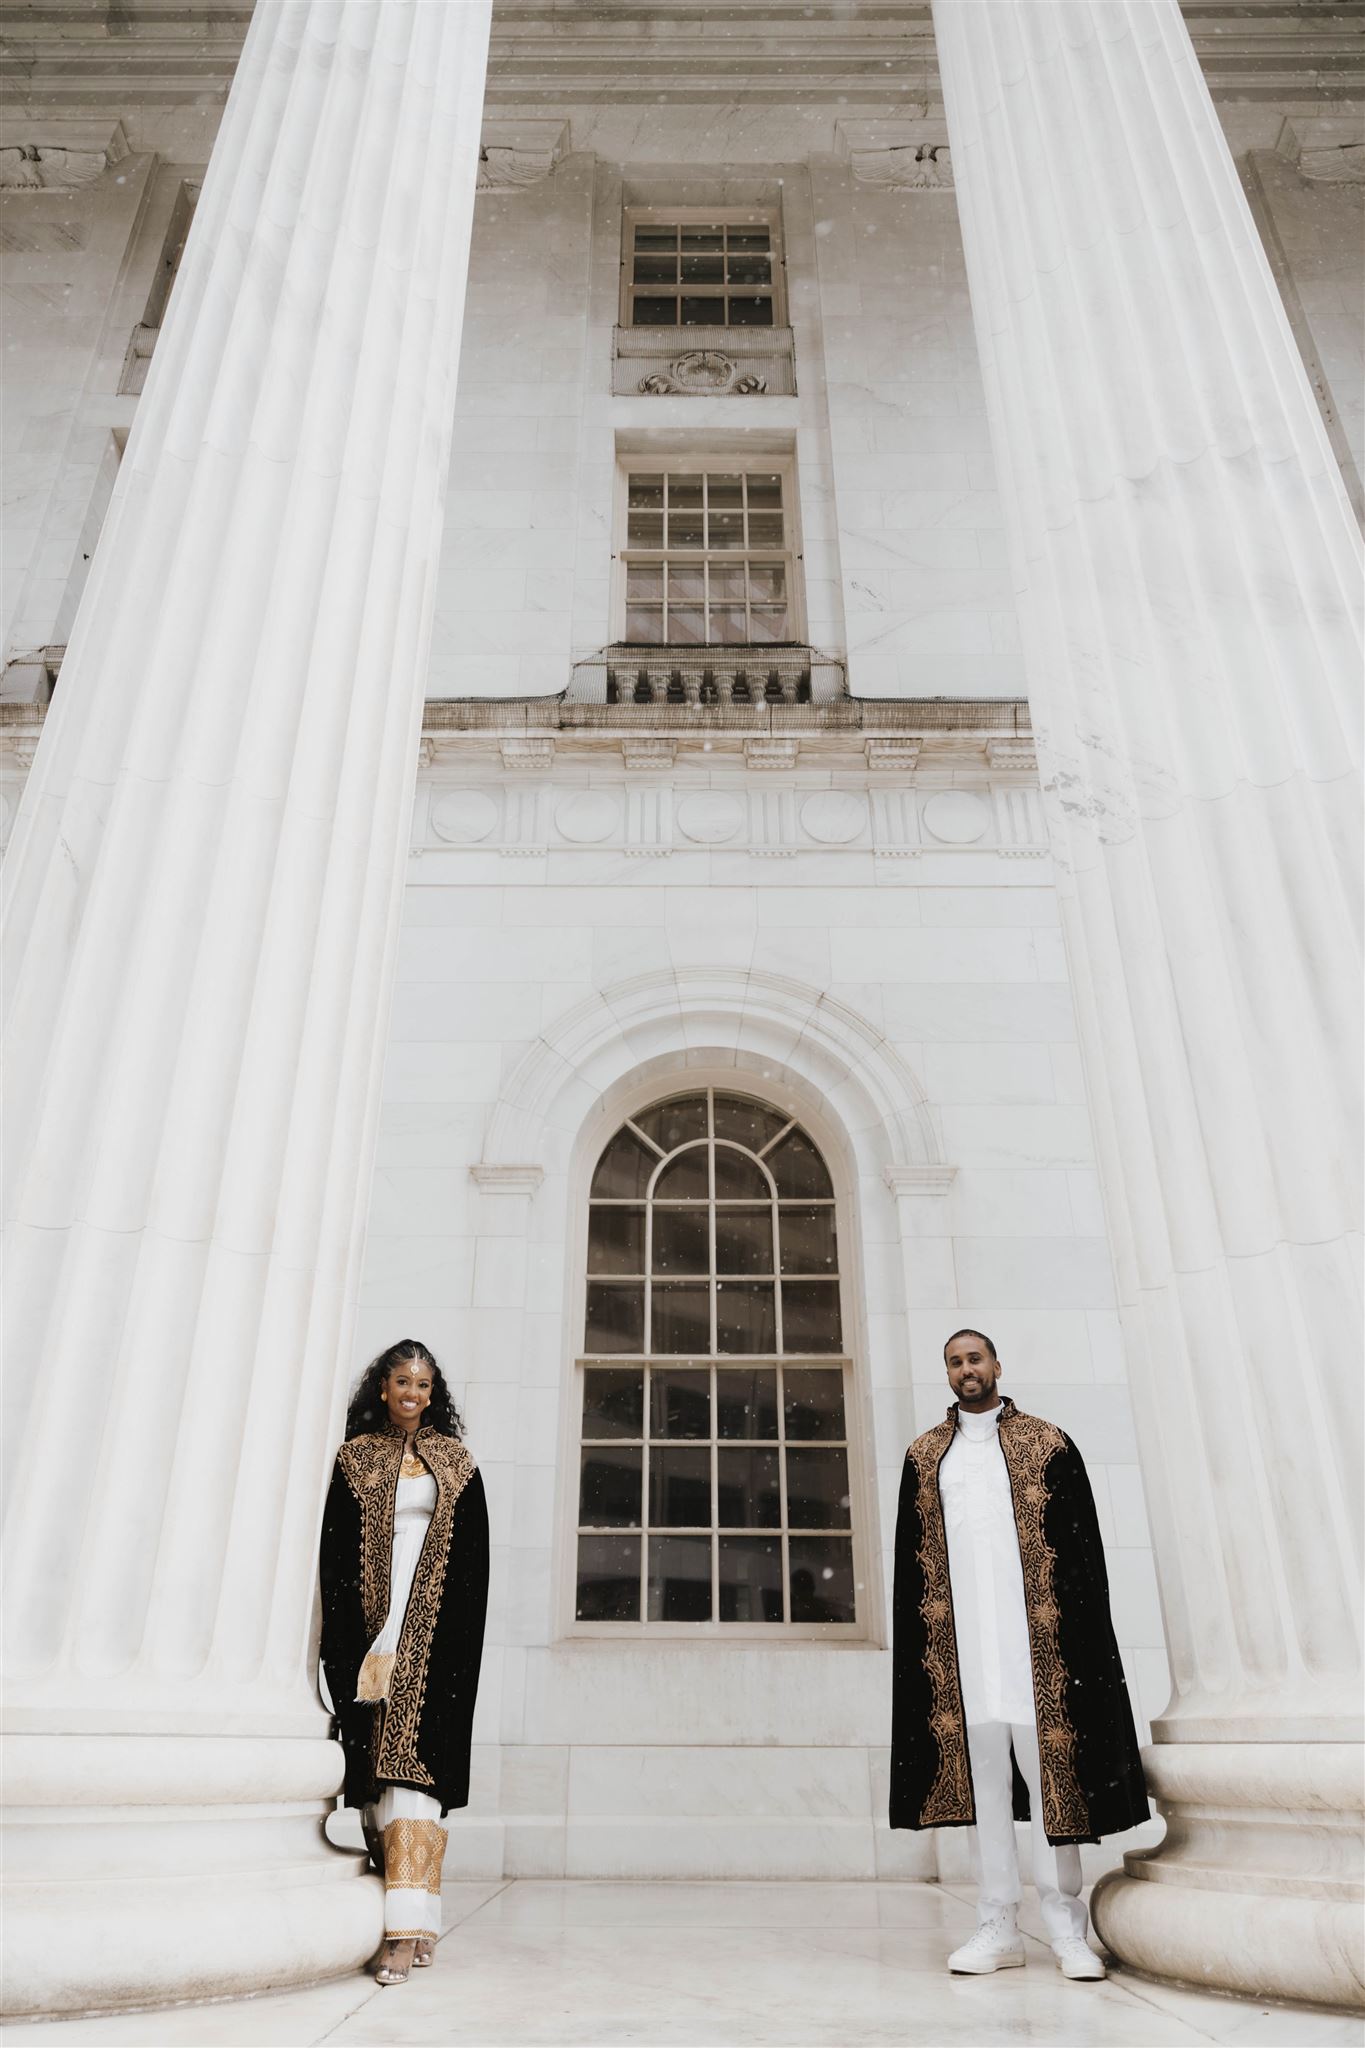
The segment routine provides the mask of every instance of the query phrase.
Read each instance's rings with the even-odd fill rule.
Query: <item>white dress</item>
[[[377,1802],[363,1813],[368,1828],[383,1837],[385,1864],[385,1933],[389,1939],[439,1934],[441,1930],[440,1876],[446,1829],[438,1801],[415,1787],[384,1785]],[[395,1656],[419,1559],[437,1501],[436,1481],[417,1458],[404,1457],[396,1492],[388,1613],[361,1666],[356,1695],[358,1701],[387,1700]]]
[[[361,1665],[357,1686],[356,1701],[371,1702],[387,1698],[399,1639],[420,1555],[437,1502],[436,1480],[416,1458],[405,1457],[396,1490],[388,1614]]]

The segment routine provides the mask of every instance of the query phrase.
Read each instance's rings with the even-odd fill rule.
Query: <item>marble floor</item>
[[[889,1883],[614,1883],[513,1881],[450,1884],[444,1892],[446,1928],[435,1967],[397,1988],[379,1989],[367,1975],[250,2001],[8,2029],[4,2040],[40,2048],[302,2048],[397,2044],[451,2048],[607,2048],[607,2044],[678,2044],[678,2048],[799,2048],[958,2048],[1027,2043],[1067,2048],[1165,2048],[1211,2042],[1261,2048],[1360,2048],[1365,2031],[1357,2020],[1170,1990],[1117,1974],[1101,1984],[1069,1983],[1058,1975],[1036,1919],[1025,1911],[1029,1966],[985,1979],[950,1978],[943,1958],[974,1924],[968,1889]]]

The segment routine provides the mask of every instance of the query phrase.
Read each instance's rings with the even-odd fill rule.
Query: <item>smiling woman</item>
[[[448,1811],[468,1801],[471,1731],[482,1651],[488,1575],[488,1527],[482,1480],[461,1438],[462,1424],[439,1366],[423,1343],[405,1338],[371,1362],[354,1393],[327,1501],[321,1555],[323,1668],[346,1761],[345,1801],[359,1807],[371,1856],[386,1882],[385,1939],[375,1970],[380,1984],[397,1983],[432,1960],[440,1925],[440,1881]]]

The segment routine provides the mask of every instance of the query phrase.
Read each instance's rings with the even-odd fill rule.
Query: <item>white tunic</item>
[[[977,1415],[959,1410],[957,1432],[939,1468],[965,1721],[970,1725],[986,1722],[1031,1723],[1036,1719],[1023,1577],[1009,1476],[997,1436],[1003,1405]]]
[[[436,1480],[424,1468],[418,1476],[400,1476],[397,1484],[391,1558],[389,1607],[385,1622],[362,1663],[356,1699],[368,1702],[387,1697],[394,1659],[418,1563],[437,1499]],[[414,1461],[405,1457],[402,1470],[405,1475]]]

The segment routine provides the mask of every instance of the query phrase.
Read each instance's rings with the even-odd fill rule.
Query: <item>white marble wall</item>
[[[75,118],[68,108],[56,122],[40,110],[6,109],[6,143],[46,134],[114,138],[111,165],[94,183],[73,191],[0,191],[0,245],[4,252],[0,323],[4,370],[0,393],[5,472],[0,554],[0,643],[6,660],[66,639],[136,403],[117,392],[126,348],[147,302],[181,179],[201,176],[217,123],[216,113],[132,105]]]
[[[1365,188],[1360,167],[1365,160],[1365,116],[1348,119],[1299,117],[1282,123],[1274,147],[1250,150],[1245,163],[1245,182],[1292,326],[1333,437],[1333,445],[1358,512],[1362,510],[1362,481],[1365,477],[1365,329],[1360,312],[1365,293]]]
[[[0,226],[6,253],[0,296],[6,374],[0,384],[5,461],[0,600],[6,649],[37,647],[52,640],[94,476],[109,439],[109,428],[91,449],[72,444],[77,411],[101,344],[119,275],[154,167],[153,158],[127,156],[94,187],[80,192],[0,193]],[[106,381],[117,386],[117,366]],[[116,349],[120,363],[126,334]]]
[[[419,792],[361,1320],[363,1353],[410,1333],[430,1342],[457,1386],[490,1493],[496,1560],[475,1798],[451,1849],[462,1869],[588,1874],[930,1874],[933,1845],[885,1830],[890,1545],[904,1445],[946,1405],[940,1345],[962,1321],[981,1322],[997,1339],[1015,1398],[1072,1431],[1088,1458],[1109,1553],[1116,1621],[1137,1707],[1148,1718],[1168,1697],[1161,1627],[1050,867],[1028,813],[1024,778],[965,763],[924,770],[903,797],[953,835],[962,816],[931,803],[948,790],[978,806],[983,829],[968,843],[922,827],[918,853],[877,852],[871,830],[832,846],[804,829],[813,794],[868,802],[860,757],[807,742],[792,774],[746,771],[741,757],[682,752],[670,776],[652,778],[684,821],[690,796],[789,798],[791,823],[778,857],[762,835],[717,848],[690,841],[679,823],[648,860],[630,842],[620,750],[561,751],[549,775],[509,778],[489,743],[442,738]],[[866,1646],[567,1641],[572,1506],[565,1496],[584,1178],[633,1089],[664,1092],[690,1072],[803,1104],[842,1176],[858,1371],[866,1420],[867,1511],[878,1531]],[[924,1089],[926,1127],[956,1176],[946,1196],[892,1196],[867,1099],[872,1064],[898,1060]],[[469,1177],[519,1098],[518,1070],[536,1042],[557,1079],[520,1145],[547,1176],[535,1194],[492,1192]],[[816,990],[836,1017],[824,1055],[816,1031],[767,1022],[772,987]],[[591,1033],[578,1021],[605,990],[612,1008]],[[587,802],[605,829],[578,841]]]
[[[903,190],[858,182],[849,147],[868,138],[827,109],[653,110],[565,105],[565,157],[545,184],[479,198],[429,694],[540,695],[562,689],[572,661],[610,638],[611,489],[616,448],[700,442],[797,456],[809,637],[848,652],[854,690],[866,695],[1009,695],[1023,688],[953,193]],[[0,194],[4,247],[4,658],[63,641],[136,400],[117,393],[124,352],[145,305],[180,180],[200,173],[211,145],[215,110],[130,104],[121,109],[129,153],[97,183],[70,194]],[[780,202],[786,231],[789,300],[797,347],[798,397],[745,402],[611,398],[609,348],[619,283],[621,205],[624,198]],[[1227,109],[1230,141],[1252,170],[1289,311],[1339,424],[1339,454],[1359,477],[1363,454],[1360,187],[1304,174],[1300,158],[1356,128],[1263,106]],[[947,133],[931,107],[924,134]]]
[[[1022,695],[1022,668],[953,192],[898,189],[859,183],[847,161],[825,156],[812,161],[818,278],[851,685],[859,695]]]

